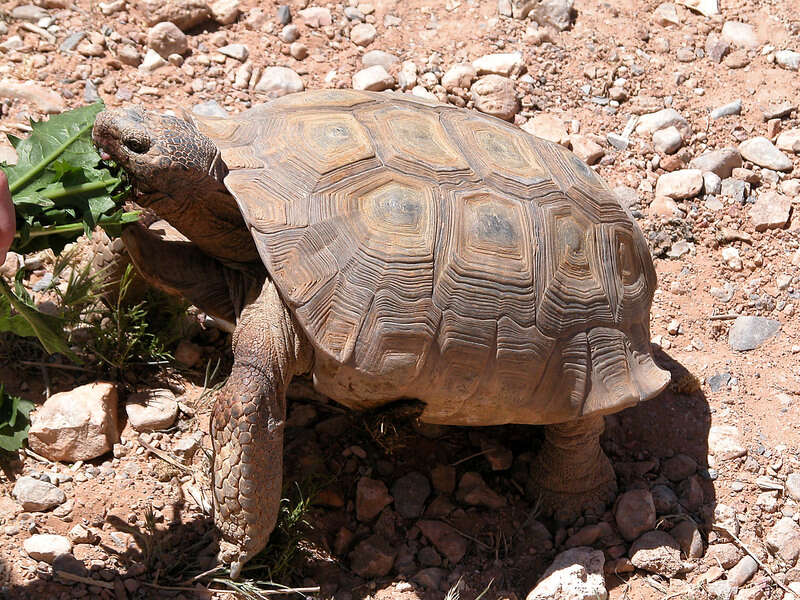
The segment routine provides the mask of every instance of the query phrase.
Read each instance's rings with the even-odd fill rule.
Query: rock
[[[506,76],[519,72],[524,64],[521,52],[513,52],[511,53],[501,53],[485,55],[473,61],[472,64],[478,75],[494,74]]]
[[[597,163],[605,154],[605,150],[598,144],[586,136],[578,134],[569,135],[569,140],[574,154],[583,161],[590,165]]]
[[[437,591],[442,588],[442,583],[449,572],[440,568],[432,567],[430,568],[422,569],[414,575],[413,580],[420,585],[429,590]]]
[[[147,432],[170,428],[177,418],[178,410],[178,403],[173,393],[167,389],[152,389],[144,392],[131,394],[128,398],[125,407],[129,422],[136,431]]]
[[[624,539],[631,541],[637,538],[643,533],[654,528],[656,521],[656,513],[652,496],[649,490],[635,489],[620,495],[614,509],[614,515],[618,530]]]
[[[481,476],[475,472],[466,472],[460,479],[459,485],[456,495],[458,500],[472,506],[485,506],[492,509],[498,509],[506,505],[506,499],[490,489]]]
[[[265,94],[270,98],[277,98],[292,93],[300,92],[304,90],[304,84],[300,76],[294,71],[287,67],[274,66],[265,68],[254,90],[257,92]]]
[[[800,70],[800,52],[788,50],[780,50],[775,53],[775,60],[778,65],[787,70],[796,71]]]
[[[540,138],[565,146],[569,143],[569,136],[562,120],[555,115],[539,112],[520,127],[525,131]]]
[[[246,61],[249,55],[249,50],[247,46],[243,44],[236,43],[234,44],[230,44],[220,47],[217,51],[224,55],[235,59],[241,62]]]
[[[758,563],[750,556],[744,556],[727,574],[727,580],[732,586],[741,587],[751,579],[755,575],[758,570]]]
[[[377,31],[374,25],[366,23],[360,23],[354,26],[353,26],[350,32],[350,38],[352,42],[358,46],[364,47],[369,45],[377,38]]]
[[[365,68],[377,65],[381,66],[388,71],[391,66],[400,60],[394,55],[381,50],[372,50],[365,53],[362,58],[362,64]]]
[[[354,74],[352,80],[353,88],[357,90],[377,91],[381,91],[392,88],[395,82],[394,78],[387,72],[385,68],[379,65],[375,65],[361,70]]]
[[[166,21],[172,22],[185,32],[211,19],[211,12],[206,0],[153,0],[142,0],[140,9],[148,26],[152,26],[158,23]]]
[[[740,526],[735,510],[731,507],[722,503],[718,503],[714,510],[714,519],[713,528],[722,541],[731,541],[734,539],[728,533],[739,536]],[[711,441],[709,438],[709,447],[711,447]],[[714,431],[713,425],[710,431]]]
[[[787,563],[790,567],[794,565],[800,555],[800,528],[791,517],[783,517],[775,524],[769,532],[765,540],[767,548],[773,553],[778,555],[783,561]]]
[[[153,72],[169,63],[157,52],[151,48],[147,50],[147,51],[141,63],[138,68],[140,70],[148,73]]]
[[[800,472],[794,472],[789,474],[786,481],[786,491],[791,498],[796,501],[800,501]]]
[[[739,145],[738,149],[743,158],[750,161],[759,166],[770,169],[780,171],[790,171],[792,168],[792,160],[782,152],[775,147],[769,139],[761,136],[749,139]]]
[[[684,6],[707,17],[710,17],[719,13],[718,0],[682,0],[678,3]]]
[[[412,61],[403,61],[398,77],[398,84],[401,90],[405,90],[413,88],[417,82],[417,65]]]
[[[724,23],[721,34],[721,38],[734,45],[750,50],[754,50],[760,47],[760,43],[754,29],[751,25],[735,21],[728,21]]]
[[[139,66],[142,61],[141,56],[136,47],[131,44],[118,44],[114,49],[115,56],[120,62],[129,66]],[[155,52],[154,53],[160,60],[164,60]]]
[[[539,25],[555,27],[560,30],[568,29],[571,24],[573,16],[573,0],[511,0],[511,8],[513,17],[517,19],[523,19],[530,15]]]
[[[23,541],[23,549],[32,559],[52,563],[58,556],[70,553],[72,549],[72,544],[69,539],[63,536],[50,534],[35,534]]]
[[[95,534],[81,524],[76,524],[68,533],[68,538],[73,544],[92,543],[96,538]]]
[[[638,135],[646,136],[650,136],[657,131],[673,126],[677,128],[681,133],[683,139],[687,139],[692,136],[692,131],[688,121],[674,109],[668,108],[653,113],[641,115],[637,124],[635,131]]]
[[[700,558],[703,554],[703,544],[702,537],[696,525],[693,521],[687,519],[679,522],[670,530],[670,534],[678,543],[683,553],[690,559]]]
[[[657,515],[671,514],[675,512],[678,507],[678,498],[674,491],[668,485],[658,484],[652,487],[651,492],[655,509]]]
[[[449,465],[443,465],[439,464],[432,468],[431,473],[431,480],[436,491],[445,494],[449,494],[453,492],[455,488],[456,472],[455,468]]]
[[[8,79],[4,79],[0,81],[0,98],[7,98],[20,100],[34,104],[38,109],[47,114],[55,114],[60,113],[67,109],[63,98],[58,94],[31,81],[20,83]]]
[[[469,89],[473,82],[477,76],[477,72],[474,66],[467,63],[461,63],[453,66],[448,69],[442,77],[441,82],[446,91],[451,92],[456,88]]]
[[[675,217],[681,218],[685,217],[685,212],[681,210],[675,201],[671,198],[663,196],[656,196],[650,205],[649,210],[652,214],[667,219]]]
[[[627,149],[630,143],[629,138],[624,137],[621,135],[612,132],[606,133],[606,141],[614,148],[618,150],[623,150]]]
[[[184,54],[188,49],[188,40],[186,35],[172,22],[167,21],[156,24],[149,30],[147,38],[148,46],[157,52],[161,57],[165,59],[172,54]]]
[[[214,100],[209,100],[209,101],[196,104],[191,108],[191,113],[201,116],[221,117],[224,118],[229,116],[228,111],[217,102]]]
[[[683,139],[679,130],[675,126],[671,126],[664,129],[659,130],[653,133],[653,141],[656,152],[667,154],[674,154],[683,144]]]
[[[378,535],[373,535],[358,544],[349,556],[351,569],[358,575],[365,578],[383,577],[389,573],[393,567],[397,552],[386,539]]]
[[[671,3],[663,3],[656,7],[653,13],[653,19],[655,23],[663,27],[668,27],[674,25],[681,25],[681,20],[677,12],[675,5]]]
[[[307,26],[313,28],[318,28],[327,26],[332,24],[332,17],[329,9],[322,7],[311,7],[301,10],[297,13],[302,17]]]
[[[422,520],[415,523],[422,533],[436,548],[443,555],[453,564],[458,563],[463,557],[467,549],[467,544],[465,539],[450,526],[440,521],[430,520]]]
[[[764,231],[769,229],[784,228],[789,222],[792,209],[792,202],[787,196],[773,191],[767,191],[767,192],[759,194],[756,201],[750,209],[749,214],[756,231]]]
[[[739,115],[741,113],[742,105],[741,98],[713,109],[710,113],[710,119],[716,120],[725,116]]]
[[[732,543],[720,543],[710,545],[706,551],[705,560],[708,564],[713,565],[719,564],[725,569],[729,569],[738,563],[743,554],[736,544]]]
[[[425,502],[430,494],[431,488],[428,478],[418,472],[411,472],[406,475],[396,480],[392,487],[392,495],[394,499],[394,506],[396,511],[404,518],[418,518],[422,513],[424,508]]]
[[[370,521],[376,517],[382,510],[392,502],[393,498],[389,494],[388,489],[382,481],[373,479],[366,477],[361,477],[358,482],[356,493],[356,516],[359,521]]]
[[[724,263],[734,271],[742,271],[743,265],[738,249],[734,247],[726,247],[722,249],[721,253]]]
[[[558,554],[551,565],[545,572],[532,591],[527,595],[526,600],[606,600],[608,596],[603,573],[605,559],[602,551],[593,549],[589,547],[577,547]]]
[[[119,434],[117,428],[117,391],[114,384],[101,382],[78,387],[70,391],[54,394],[34,413],[28,436],[28,443],[32,450],[53,461],[74,462],[78,460],[90,460],[110,451],[114,443],[119,442]]]
[[[703,173],[703,188],[706,195],[715,195],[720,193],[721,189],[721,178],[714,173],[709,171]]]
[[[635,567],[670,578],[675,576],[682,568],[679,545],[672,536],[662,531],[649,531],[637,539],[631,547],[629,553],[631,561]]]
[[[715,425],[710,428],[708,437],[709,453],[714,456],[719,460],[729,460],[743,456],[748,452],[742,444],[741,435],[739,431],[735,426],[729,425]]]
[[[280,32],[278,37],[283,41],[287,43],[291,43],[299,39],[300,36],[299,29],[296,24],[287,24]]]
[[[221,25],[229,25],[235,22],[239,16],[241,11],[239,5],[239,0],[217,0],[209,5],[209,7],[212,19]]]
[[[776,143],[779,150],[800,154],[800,128],[787,130],[778,135]]]
[[[697,195],[702,190],[703,182],[702,172],[698,169],[682,169],[661,175],[658,179],[655,192],[657,196],[662,196],[677,199],[682,199],[691,198]]]
[[[487,75],[477,80],[470,88],[471,95],[476,109],[487,114],[509,121],[513,119],[519,108],[513,81],[509,78],[498,75]]]
[[[664,461],[662,468],[662,474],[672,481],[680,481],[689,477],[697,471],[697,463],[694,458],[685,454],[678,454]]]
[[[704,172],[711,172],[723,179],[730,177],[734,168],[739,168],[742,164],[742,157],[737,148],[727,147],[718,150],[710,151],[704,153],[690,161],[689,167],[693,169],[699,169]]]
[[[36,6],[32,4],[22,4],[24,5],[17,6],[10,10],[10,15],[11,19],[24,21],[35,24],[41,19],[49,17],[49,13],[39,6]]]
[[[293,42],[290,46],[290,52],[291,56],[297,60],[303,60],[307,57],[309,52],[308,47],[304,44],[300,42]]]
[[[66,501],[66,494],[56,486],[52,484],[33,477],[25,476],[17,479],[12,492],[12,495],[25,511],[33,511],[37,512],[46,511],[59,505]]]
[[[277,15],[277,19],[279,24],[284,26],[290,23],[292,19],[291,10],[290,6],[284,4],[278,6]]]
[[[741,351],[748,351],[756,348],[778,333],[781,326],[779,321],[765,317],[747,316],[739,316],[735,320],[729,331],[729,344],[734,350]]]
[[[563,545],[566,548],[573,548],[583,546],[591,546],[600,539],[604,537],[610,537],[614,535],[610,525],[604,522],[594,524],[586,525],[568,538]]]

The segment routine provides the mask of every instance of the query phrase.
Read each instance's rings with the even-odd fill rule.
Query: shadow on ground
[[[587,514],[569,528],[537,516],[535,492],[529,484],[528,466],[541,440],[541,428],[518,426],[475,428],[426,426],[415,421],[420,409],[415,404],[396,405],[380,411],[357,414],[303,393],[300,385],[299,398],[290,399],[290,426],[287,430],[285,496],[281,525],[266,553],[253,562],[273,566],[245,574],[263,582],[271,577],[293,587],[321,586],[321,592],[307,597],[342,600],[439,599],[461,579],[460,598],[472,600],[488,588],[483,600],[498,598],[524,598],[560,549],[565,538],[583,525],[611,519],[610,514]],[[608,418],[603,444],[617,471],[620,491],[663,484],[673,489],[681,504],[676,511],[690,515],[707,533],[715,505],[715,494],[706,466],[710,411],[705,398],[692,376],[667,354],[658,353],[657,362],[672,372],[673,386],[657,398]],[[36,578],[22,587],[5,590],[4,599],[79,598],[123,599],[204,597],[202,592],[187,591],[190,579],[208,569],[216,548],[212,522],[205,518],[184,523],[133,530],[128,524],[107,519],[107,527],[132,534],[137,544],[122,555],[114,548],[105,549],[124,567],[91,573],[83,563],[72,559],[54,567],[97,580],[95,587],[79,582]],[[384,481],[396,501],[367,522],[357,521],[354,508],[357,483],[363,476]],[[386,553],[394,555],[393,565],[385,576],[358,575],[352,570],[364,541],[377,538],[385,540]],[[500,499],[496,508],[468,505],[457,486],[466,473],[477,473]],[[693,456],[699,466],[696,474],[680,482],[671,482],[660,472],[664,460],[678,454]],[[450,548],[430,545],[418,526],[422,520],[445,522],[458,533]],[[398,513],[399,496],[410,493],[425,496],[424,511],[408,517]],[[429,492],[397,488],[396,482],[415,471],[434,483]],[[608,586],[624,585],[624,578],[610,575]],[[596,546],[606,548],[623,540],[600,540]],[[493,471],[493,466],[508,462],[508,468]],[[448,560],[457,554],[463,548],[463,558]],[[494,447],[496,460],[486,460]],[[399,590],[393,583],[408,582]],[[162,589],[179,585],[183,590]],[[283,598],[303,598],[297,593]]]

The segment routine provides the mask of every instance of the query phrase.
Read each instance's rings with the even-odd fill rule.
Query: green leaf
[[[4,386],[0,383],[0,449],[11,452],[15,451],[22,447],[23,443],[27,438],[30,425],[29,415],[34,406],[33,402],[22,398],[5,393]]]

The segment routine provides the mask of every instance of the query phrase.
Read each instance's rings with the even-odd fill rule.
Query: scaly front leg
[[[276,523],[281,495],[284,421],[286,412],[285,391],[293,375],[307,371],[311,363],[311,352],[308,344],[278,295],[273,283],[267,279],[257,300],[243,311],[233,337],[234,366],[227,382],[217,393],[211,423],[214,457],[212,477],[215,523],[221,533],[220,560],[230,565],[232,578],[237,578],[243,565],[265,546]]]

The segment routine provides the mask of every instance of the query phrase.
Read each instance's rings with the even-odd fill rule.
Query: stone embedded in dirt
[[[800,52],[789,50],[780,50],[775,53],[775,60],[778,65],[787,70],[796,71],[800,70]]]
[[[656,216],[668,219],[675,217],[682,218],[686,216],[684,211],[680,209],[677,203],[671,198],[663,196],[656,196],[649,206],[649,212]]]
[[[172,22],[185,32],[211,19],[211,11],[205,0],[152,0],[142,0],[142,5],[139,7],[147,25],[151,26],[164,21]]]
[[[704,558],[705,562],[711,565],[720,564],[723,568],[728,569],[737,564],[744,554],[735,543],[721,543],[719,544],[713,544],[708,547]]]
[[[565,146],[569,144],[569,136],[562,120],[555,115],[539,112],[520,127],[525,131],[540,138]]]
[[[215,22],[221,25],[229,25],[235,22],[239,16],[241,12],[239,4],[239,0],[217,0],[209,5],[211,16]]]
[[[436,567],[431,567],[420,570],[413,576],[413,580],[424,588],[435,591],[440,590],[444,581],[448,574],[447,570]]]
[[[679,130],[674,126],[670,126],[653,133],[653,141],[655,150],[660,153],[669,154],[675,153],[683,144],[683,139]]]
[[[358,575],[365,578],[383,577],[391,571],[398,551],[385,539],[378,535],[373,535],[358,544],[349,556],[351,569]]]
[[[766,537],[765,542],[767,547],[772,553],[776,554],[791,567],[794,565],[800,555],[800,526],[790,517],[783,517],[773,526]]]
[[[746,583],[755,575],[758,570],[758,565],[755,559],[750,556],[744,556],[727,574],[727,580],[732,586],[741,587]]]
[[[747,140],[741,143],[738,148],[743,158],[750,161],[759,166],[778,171],[791,171],[793,164],[790,158],[772,144],[770,140],[763,136],[759,136]]]
[[[380,50],[372,50],[365,53],[362,57],[362,64],[365,68],[377,65],[381,66],[388,70],[391,66],[399,61],[398,57],[391,53]]]
[[[482,112],[505,120],[510,121],[519,110],[519,106],[513,81],[506,77],[492,74],[483,77],[474,82],[470,89],[471,95],[476,109]]]
[[[377,31],[373,24],[365,23],[360,23],[354,26],[353,26],[350,32],[350,38],[352,42],[358,46],[364,47],[369,45],[374,42],[377,36]]]
[[[138,67],[140,71],[149,73],[167,65],[168,63],[166,59],[165,59],[153,49],[149,48],[146,52],[144,57],[141,63]]]
[[[718,0],[680,0],[679,3],[684,6],[707,17],[710,17],[720,13],[719,9]]]
[[[591,546],[600,539],[606,537],[610,538],[614,535],[613,531],[609,523],[604,522],[594,524],[586,525],[569,537],[563,544],[563,548],[573,548],[583,546]]]
[[[27,440],[32,450],[51,460],[70,462],[93,459],[111,450],[114,444],[120,440],[117,425],[117,390],[113,383],[99,382],[78,387],[70,391],[54,394],[34,413]]]
[[[452,66],[446,71],[442,77],[441,82],[446,91],[451,92],[456,88],[469,89],[473,82],[477,76],[477,71],[473,65],[466,63],[461,63]]]
[[[421,520],[416,523],[416,525],[427,539],[435,546],[437,550],[449,560],[451,564],[456,564],[462,559],[467,549],[467,542],[454,528],[440,521],[432,520]]]
[[[431,479],[434,489],[439,492],[445,494],[450,494],[455,490],[456,476],[456,468],[450,465],[437,464],[431,471]]]
[[[129,422],[136,431],[145,432],[167,429],[173,424],[178,414],[178,404],[174,394],[168,389],[152,389],[144,392],[131,394],[126,401],[125,407]]]
[[[656,523],[656,513],[651,491],[644,489],[634,489],[619,496],[614,511],[615,520],[619,531],[623,538],[630,542],[646,532],[654,528]]]
[[[166,59],[172,54],[184,54],[188,49],[188,40],[186,35],[172,22],[166,21],[157,24],[148,31],[147,40],[148,46],[157,52],[162,58]]]
[[[511,0],[511,12],[514,18],[519,19],[523,19],[529,15],[537,24],[544,26],[551,26],[563,31],[570,27],[574,15],[573,4],[573,0]]]
[[[568,137],[575,155],[585,162],[590,165],[597,163],[605,154],[604,148],[588,137],[580,134],[573,134]]]
[[[281,40],[287,43],[291,43],[299,39],[300,35],[299,28],[294,24],[289,24],[282,28],[282,29],[278,36]]]
[[[395,511],[405,518],[417,518],[422,514],[426,501],[431,491],[431,486],[428,478],[418,472],[411,472],[396,480],[392,486],[391,491],[394,502]]]
[[[653,501],[657,515],[667,514],[671,514],[675,512],[678,506],[678,498],[674,491],[669,486],[661,484],[656,484],[651,490]]]
[[[794,472],[789,474],[786,480],[786,491],[791,498],[796,501],[800,501],[800,472]]]
[[[679,522],[671,529],[669,533],[678,543],[682,551],[688,559],[700,558],[703,554],[703,539],[697,526],[690,518]]]
[[[23,548],[28,555],[35,560],[43,561],[51,564],[57,556],[70,553],[72,549],[72,544],[69,539],[63,536],[50,534],[35,534],[28,538],[23,543]]]
[[[68,537],[71,542],[75,544],[86,544],[93,543],[97,536],[91,531],[81,524],[78,524],[68,531]]]
[[[720,106],[719,106],[711,111],[709,115],[712,120],[716,120],[726,116],[732,116],[741,114],[742,104],[741,98]]]
[[[662,531],[649,531],[637,539],[632,545],[629,551],[631,562],[638,568],[667,577],[673,577],[682,569],[682,563],[680,557],[680,547],[673,537]]]
[[[683,139],[688,139],[692,134],[692,130],[687,120],[674,109],[668,108],[652,113],[641,115],[637,124],[635,131],[638,135],[645,136],[650,136],[657,131],[673,126],[677,128],[681,133]]]
[[[666,2],[658,5],[653,12],[653,21],[657,24],[663,27],[669,27],[673,25],[681,25],[681,20],[674,4]]]
[[[303,60],[307,57],[309,52],[308,47],[304,44],[300,42],[293,42],[290,46],[290,55],[297,60]]]
[[[685,199],[694,197],[702,190],[703,182],[702,172],[698,169],[682,169],[661,175],[658,179],[655,192],[656,196],[668,197],[674,199]]]
[[[327,8],[315,6],[303,9],[298,13],[304,21],[307,26],[313,28],[318,28],[327,26],[332,24],[332,16],[330,10]]]
[[[749,210],[749,215],[756,231],[765,231],[769,229],[783,228],[788,224],[792,210],[792,201],[786,196],[771,190],[766,192],[759,194],[756,201]]]
[[[533,590],[527,595],[526,600],[606,600],[608,596],[603,573],[605,560],[603,552],[589,547],[577,547],[558,554],[551,565],[545,572]]]
[[[356,492],[356,516],[359,521],[370,521],[376,517],[383,509],[391,503],[393,499],[386,486],[382,481],[366,477],[361,477],[358,482]]]
[[[732,349],[739,351],[746,351],[755,349],[777,334],[781,327],[780,321],[764,317],[748,316],[738,316],[735,320],[729,331],[728,341]]]
[[[713,529],[722,541],[731,541],[734,539],[727,533],[729,532],[735,536],[739,536],[740,524],[735,511],[732,507],[719,502],[715,508]],[[709,440],[709,446],[711,445]]]
[[[246,45],[238,43],[230,44],[220,47],[217,51],[225,56],[232,58],[241,62],[246,61],[249,55],[249,50]]]
[[[709,432],[708,441],[709,453],[719,460],[729,460],[743,456],[748,452],[742,443],[741,434],[736,426],[728,425],[715,425],[710,428]]]
[[[23,83],[13,81],[6,78],[0,81],[0,98],[8,98],[32,103],[38,107],[41,111],[47,114],[56,114],[62,112],[67,108],[63,98],[58,94],[31,81],[27,81]]]
[[[277,98],[292,93],[300,92],[304,90],[304,84],[300,76],[293,70],[287,67],[276,67],[266,67],[254,89],[256,91],[264,94],[271,98]]]
[[[56,486],[51,483],[32,477],[26,476],[18,478],[12,491],[12,495],[25,511],[46,511],[59,505],[66,501],[66,496],[64,492]]]
[[[796,128],[787,130],[779,134],[776,141],[777,148],[780,150],[800,154],[800,128]]]
[[[417,82],[417,75],[418,71],[417,66],[413,61],[404,61],[401,65],[400,71],[398,74],[398,85],[401,90],[405,90],[413,88]]]
[[[480,57],[472,62],[472,66],[476,71],[478,75],[496,74],[498,75],[509,76],[521,70],[524,64],[521,52],[512,52],[510,53],[500,53],[485,55]]]
[[[672,481],[676,482],[687,478],[694,474],[697,470],[697,463],[694,458],[685,454],[678,454],[666,460],[665,460],[662,466],[662,474]]]
[[[722,39],[726,40],[732,44],[746,49],[753,50],[759,48],[760,44],[759,40],[754,28],[748,24],[736,21],[728,21],[724,23],[721,34]]]
[[[352,82],[353,88],[357,90],[376,91],[382,91],[393,87],[395,80],[382,65],[375,65],[374,66],[363,69],[355,73],[352,78]]]
[[[739,168],[742,164],[742,159],[741,155],[737,149],[732,147],[728,147],[717,150],[708,151],[695,158],[690,161],[689,166],[692,169],[698,169],[704,172],[711,172],[723,179],[730,177],[734,168]]]
[[[506,499],[489,488],[481,476],[476,472],[466,472],[460,479],[456,496],[458,500],[469,505],[476,506],[485,506],[492,509],[497,509],[506,505]]]

